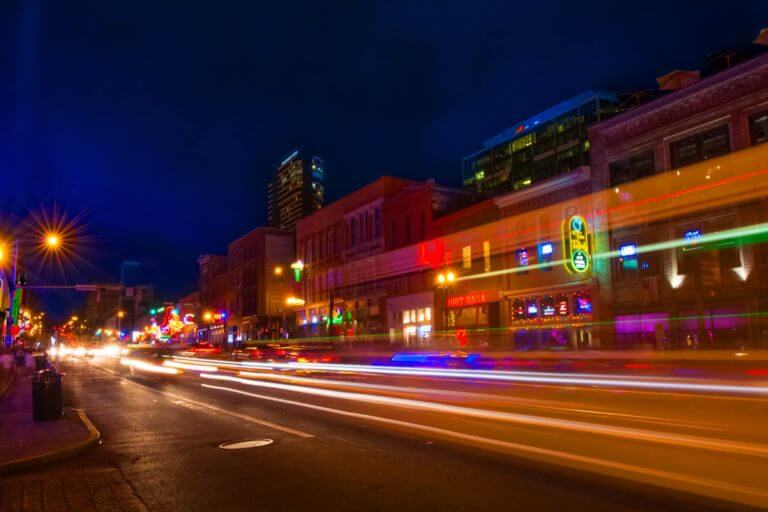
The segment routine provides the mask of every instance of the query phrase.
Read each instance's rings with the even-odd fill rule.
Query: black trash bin
[[[61,418],[62,414],[62,400],[61,375],[52,368],[48,368],[43,370],[37,371],[33,377],[32,389],[33,397],[33,420],[37,422],[55,420]]]

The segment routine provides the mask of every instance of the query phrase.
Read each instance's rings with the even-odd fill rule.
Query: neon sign
[[[575,215],[567,219],[563,224],[563,236],[564,254],[568,257],[565,265],[567,270],[576,273],[584,273],[589,269],[591,257],[590,238],[588,225],[586,220],[581,216]]]
[[[450,296],[447,299],[447,308],[465,307],[485,304],[489,302],[488,294],[484,291],[479,292],[474,292],[462,295]]]

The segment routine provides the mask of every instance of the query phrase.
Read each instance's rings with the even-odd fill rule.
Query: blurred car
[[[205,356],[220,355],[222,351],[221,347],[213,345],[207,342],[202,342],[195,344],[191,345],[186,348],[185,352],[190,354],[194,356]]]
[[[174,349],[163,346],[159,347],[155,346],[142,346],[130,349],[127,354],[123,355],[120,360],[121,366],[131,375],[152,378],[166,378],[181,374],[181,369],[165,365],[167,361],[171,361],[171,357],[177,352]]]

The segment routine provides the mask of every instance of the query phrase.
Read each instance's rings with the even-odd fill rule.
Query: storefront
[[[500,327],[500,294],[498,290],[479,290],[461,294],[447,295],[445,299],[445,324],[448,330],[452,331],[460,346],[469,345],[487,345],[492,343],[491,336],[497,335],[491,329]]]
[[[592,295],[588,289],[578,289],[571,291],[564,291],[557,293],[545,293],[508,297],[507,303],[510,332],[512,332],[511,340],[515,349],[561,348],[566,349],[590,348],[592,344],[591,324],[593,317]]]
[[[432,340],[433,332],[433,303],[434,295],[432,291],[404,296],[387,298],[388,326],[390,341],[397,342],[401,340],[407,346],[424,346]]]

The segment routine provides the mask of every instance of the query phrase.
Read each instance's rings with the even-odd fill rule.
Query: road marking
[[[333,414],[384,423],[444,436],[495,446],[524,453],[529,458],[540,460],[562,459],[575,464],[584,469],[621,478],[628,473],[637,474],[636,480],[672,488],[679,488],[670,484],[674,481],[680,483],[683,490],[725,499],[730,499],[743,503],[764,505],[768,500],[767,490],[665,471],[592,457],[494,439],[373,415],[342,410],[293,400],[252,393],[238,389],[201,383],[202,387],[234,393],[255,398],[307,408]],[[718,491],[730,493],[726,498]]]
[[[129,380],[110,370],[103,368],[97,368],[112,375],[125,382],[164,396],[201,407],[213,411],[264,426],[276,430],[281,431],[305,438],[311,438],[315,437],[313,434],[247,415],[228,410],[212,405],[169,392],[157,390],[151,387]]]

